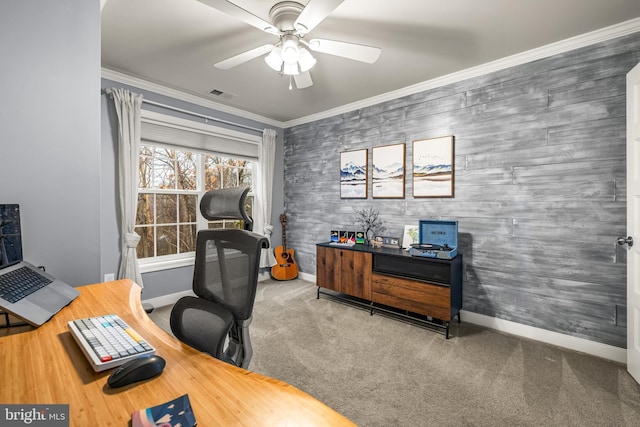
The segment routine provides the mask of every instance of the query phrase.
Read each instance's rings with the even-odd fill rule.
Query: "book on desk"
[[[134,411],[131,418],[131,427],[155,427],[159,425],[164,426],[169,426],[192,427],[197,425],[188,394],[183,395],[170,401],[155,406]]]

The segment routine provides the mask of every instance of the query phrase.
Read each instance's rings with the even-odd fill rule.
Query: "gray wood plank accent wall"
[[[328,240],[331,229],[354,229],[353,208],[376,207],[387,228],[386,235],[402,237],[404,224],[416,224],[421,219],[454,219],[459,221],[459,252],[464,255],[464,310],[620,347],[626,348],[626,249],[616,246],[616,237],[626,236],[625,75],[640,59],[640,32],[539,60],[285,130],[284,166],[288,248],[294,248],[300,271],[315,275],[315,243]],[[455,197],[436,199],[412,198],[412,140],[455,135]],[[404,199],[371,199],[371,171],[372,147],[406,143],[406,183]],[[369,148],[369,199],[340,199],[339,178],[340,151]]]

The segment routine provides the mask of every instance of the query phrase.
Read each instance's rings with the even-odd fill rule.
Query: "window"
[[[244,228],[242,221],[232,221],[228,220],[207,222],[199,213],[199,201],[202,194],[212,189],[246,186],[253,188],[253,162],[245,159],[225,157],[211,153],[201,153],[168,147],[145,144],[140,148],[139,167],[139,190],[135,232],[142,236],[137,248],[137,257],[141,259],[193,253],[195,251],[197,230],[202,227],[215,228]],[[247,197],[247,211],[250,216],[254,197],[251,189]]]
[[[244,228],[243,221],[206,221],[200,213],[199,205],[202,195],[208,190],[241,186],[251,187],[247,197],[247,213],[259,222],[253,213],[258,201],[254,188],[260,188],[257,181],[258,153],[261,137],[241,133],[209,125],[142,110],[141,141],[138,168],[138,200],[135,231],[142,237],[136,249],[142,272],[188,265],[192,262],[195,253],[197,230],[209,228]]]

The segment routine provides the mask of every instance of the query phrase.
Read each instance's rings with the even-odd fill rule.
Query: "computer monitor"
[[[23,260],[23,256],[20,219],[20,212],[18,204],[0,204],[0,269],[19,263]]]

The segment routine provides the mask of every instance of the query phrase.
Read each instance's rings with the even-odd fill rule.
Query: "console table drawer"
[[[450,288],[446,286],[435,285],[417,281],[377,274],[372,274],[372,298],[373,302],[382,304],[447,321],[451,320],[451,307]]]

